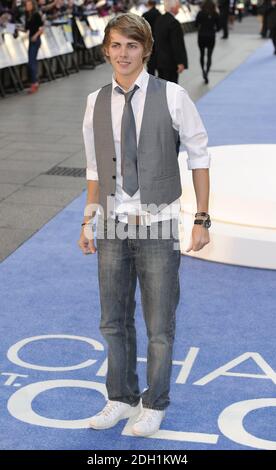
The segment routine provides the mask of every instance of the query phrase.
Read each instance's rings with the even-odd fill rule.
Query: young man
[[[103,48],[105,55],[113,67],[112,83],[89,95],[83,125],[83,129],[87,160],[87,175],[88,185],[86,209],[91,207],[99,203],[100,212],[97,229],[97,251],[92,236],[88,229],[95,212],[89,214],[86,210],[79,245],[84,254],[98,252],[98,268],[101,308],[101,319],[100,330],[108,344],[108,367],[106,384],[108,395],[107,406],[90,420],[90,426],[95,429],[106,429],[115,425],[122,419],[137,415],[137,419],[133,427],[133,435],[148,436],[158,431],[168,405],[175,324],[175,313],[179,298],[179,280],[178,275],[180,256],[176,227],[179,214],[181,187],[178,163],[178,150],[185,147],[188,152],[188,168],[193,170],[193,178],[199,212],[192,232],[191,243],[187,251],[200,249],[209,242],[208,224],[209,172],[209,158],[207,150],[207,135],[196,109],[184,89],[175,84],[158,79],[148,74],[143,67],[151,53],[153,41],[149,24],[141,17],[127,13],[113,18],[106,27]],[[140,283],[143,310],[148,336],[147,375],[148,387],[141,395],[136,370],[136,334],[134,321],[136,278]]]

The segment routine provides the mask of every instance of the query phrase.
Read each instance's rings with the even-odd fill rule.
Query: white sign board
[[[76,23],[80,33],[83,39],[85,45],[87,49],[93,48],[94,47],[100,43],[97,41],[95,41],[95,39],[91,31],[91,30],[85,21],[81,21],[78,19],[76,19]]]
[[[55,57],[62,54],[60,53],[59,47],[56,41],[52,31],[52,27],[45,27],[43,34],[41,36],[41,46],[39,50],[38,57],[38,59],[50,58]]]
[[[18,36],[16,39],[10,34],[5,34],[4,37],[5,44],[11,58],[12,64],[12,65],[16,66],[17,65],[26,64],[28,61],[28,55],[26,47],[22,39],[22,36]]]
[[[0,36],[0,69],[6,68],[7,67],[12,66],[12,61],[5,43],[4,42],[1,35]]]
[[[102,44],[103,40],[101,32],[99,28],[100,25],[99,24],[97,21],[97,17],[95,16],[88,16],[87,18],[89,25],[91,29],[91,34],[92,34],[95,46],[98,45]]]
[[[71,43],[67,41],[63,28],[60,26],[53,26],[51,29],[57,44],[59,48],[60,54],[67,54],[73,52],[73,48]]]

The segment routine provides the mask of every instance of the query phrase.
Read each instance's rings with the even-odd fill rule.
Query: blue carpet
[[[276,139],[276,102],[273,81],[276,71],[276,56],[272,55],[272,48],[270,42],[254,53],[239,67],[222,81],[209,93],[203,96],[197,103],[198,108],[205,123],[208,133],[210,146],[246,144],[275,143]]]
[[[104,398],[97,386],[104,383],[104,365],[106,349],[98,329],[99,317],[99,304],[96,256],[83,256],[77,245],[85,198],[83,193],[5,260],[0,266],[1,334],[0,415],[1,449],[235,449],[276,448],[275,359],[276,355],[275,336],[276,275],[274,271],[243,268],[182,257],[180,273],[182,294],[178,311],[171,397],[172,402],[162,426],[164,433],[157,438],[145,439],[122,434],[125,422],[109,430],[98,432],[74,425],[75,420],[83,420],[97,412],[104,403]],[[241,66],[197,103],[209,132],[211,145],[275,142],[276,112],[272,100],[274,93],[273,75],[276,61],[269,46],[260,49]],[[139,333],[139,357],[146,358],[146,336],[142,318],[139,289],[137,295],[137,326]],[[141,388],[145,387],[145,362],[141,361],[139,365]],[[226,416],[225,409],[238,402],[242,403]],[[15,345],[27,338],[43,337],[38,340],[27,341],[16,349]],[[33,410],[32,424],[28,422],[30,418],[30,402]],[[250,412],[243,411],[248,403],[253,405]],[[38,390],[32,394],[31,384],[37,384]],[[242,430],[235,434],[237,419]],[[94,346],[88,343],[89,339],[99,341]],[[48,390],[46,386],[52,383],[57,386]],[[38,422],[47,417],[49,422]],[[78,365],[92,359],[91,363]],[[50,335],[62,335],[57,338]]]

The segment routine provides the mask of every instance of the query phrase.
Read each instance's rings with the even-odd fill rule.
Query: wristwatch
[[[194,224],[198,225],[202,225],[206,228],[209,229],[211,225],[211,221],[210,216],[208,213],[204,212],[198,212],[200,213],[196,213],[195,216]],[[203,218],[196,218],[198,217],[205,217]]]

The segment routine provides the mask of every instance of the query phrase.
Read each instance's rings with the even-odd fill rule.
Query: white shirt
[[[204,126],[194,104],[189,97],[187,91],[177,84],[171,82],[167,82],[166,90],[168,107],[172,120],[173,128],[179,132],[180,142],[180,152],[186,150],[188,154],[187,163],[189,170],[200,168],[209,168],[210,164],[210,156],[207,149],[208,137]],[[126,214],[146,214],[141,209],[140,192],[139,188],[133,196],[129,196],[122,188],[121,159],[121,122],[125,101],[124,96],[114,89],[118,84],[113,76],[112,80],[111,113],[112,125],[116,156],[116,186],[114,210],[113,218],[117,214],[122,222],[127,222],[127,218]],[[83,134],[86,154],[87,164],[86,176],[87,180],[98,180],[98,176],[94,142],[93,125],[93,114],[96,99],[100,89],[90,94],[87,99],[87,104],[83,124]],[[137,84],[138,88],[133,97],[131,102],[135,119],[137,136],[137,143],[139,139],[149,76],[144,68],[137,78],[131,89]],[[174,217],[178,217],[180,206],[179,198],[156,215],[151,215],[151,222],[168,219]]]

